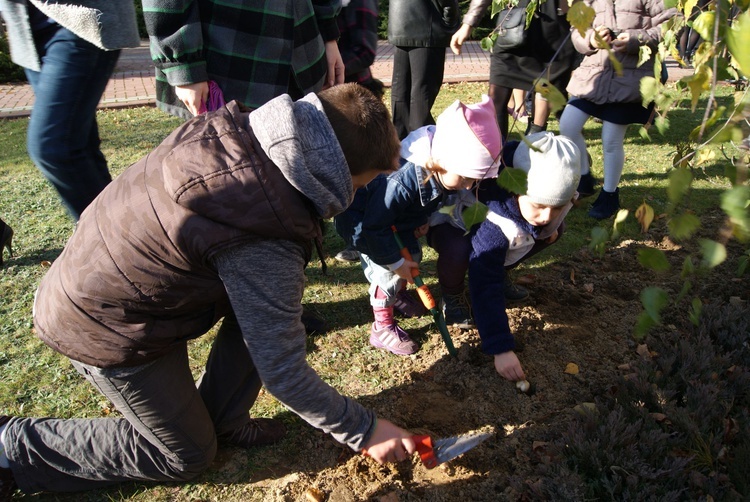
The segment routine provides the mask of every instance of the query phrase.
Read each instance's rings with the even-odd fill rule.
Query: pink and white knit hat
[[[447,171],[467,178],[478,179],[492,178],[497,176],[502,144],[502,138],[497,122],[495,108],[492,101],[487,95],[483,95],[481,103],[466,105],[457,100],[441,113],[437,119],[431,150],[432,159]]]

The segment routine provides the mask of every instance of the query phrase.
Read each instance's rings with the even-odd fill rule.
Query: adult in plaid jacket
[[[213,79],[218,84],[227,102],[235,99],[254,109],[286,92],[296,98],[308,93],[321,90],[324,86],[342,83],[344,79],[344,67],[336,42],[339,36],[336,17],[340,9],[340,0],[291,0],[281,1],[245,0],[231,4],[212,0],[142,0],[144,17],[150,40],[152,57],[156,67],[156,84],[157,106],[164,111],[185,118],[198,114],[208,97],[208,81]]]

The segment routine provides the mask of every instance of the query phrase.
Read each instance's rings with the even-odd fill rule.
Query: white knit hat
[[[533,202],[553,207],[562,206],[571,200],[577,188],[580,178],[580,151],[570,138],[562,136],[556,136],[550,132],[540,132],[526,136],[526,140],[535,148],[530,148],[525,142],[521,142],[515,151],[512,167],[520,169],[527,173],[527,194]]]
[[[466,105],[457,100],[441,113],[437,119],[431,150],[432,159],[448,172],[473,179],[496,178],[502,146],[502,138],[498,125],[494,106],[488,95],[483,95],[481,103]]]

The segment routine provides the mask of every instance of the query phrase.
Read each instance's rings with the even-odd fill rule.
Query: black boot
[[[619,202],[619,187],[613,192],[606,192],[603,188],[600,192],[599,195],[589,211],[589,216],[599,220],[608,218],[615,214],[620,207]]]
[[[473,319],[470,302],[465,291],[457,294],[447,294],[443,293],[440,304],[447,326],[455,326],[461,329],[471,329],[475,327]]]
[[[12,247],[13,229],[0,219],[0,267],[4,266],[3,265],[3,249],[7,247],[9,254],[11,258],[13,255]]]
[[[580,199],[581,198],[592,196],[595,191],[595,180],[591,173],[582,174],[577,188],[577,190]]]

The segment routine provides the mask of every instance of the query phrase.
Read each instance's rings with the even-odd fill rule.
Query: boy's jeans
[[[76,221],[87,206],[111,180],[106,161],[100,149],[100,141],[96,119],[97,106],[115,67],[120,51],[103,51],[64,28],[56,26],[34,34],[37,50],[41,58],[41,71],[24,70],[34,91],[35,101],[27,133],[27,145],[29,156],[58,192],[67,210]]]
[[[205,373],[197,388],[190,369],[186,342],[149,364],[130,368],[104,369],[73,362],[74,367],[100,390],[125,418],[63,419],[16,418],[10,421],[5,434],[6,450],[16,482],[24,492],[49,491],[81,491],[124,481],[180,481],[190,479],[205,470],[214,458],[217,447],[216,434],[233,430],[249,420],[248,411],[257,397],[261,383],[234,316],[230,315],[223,322],[209,356]]]

